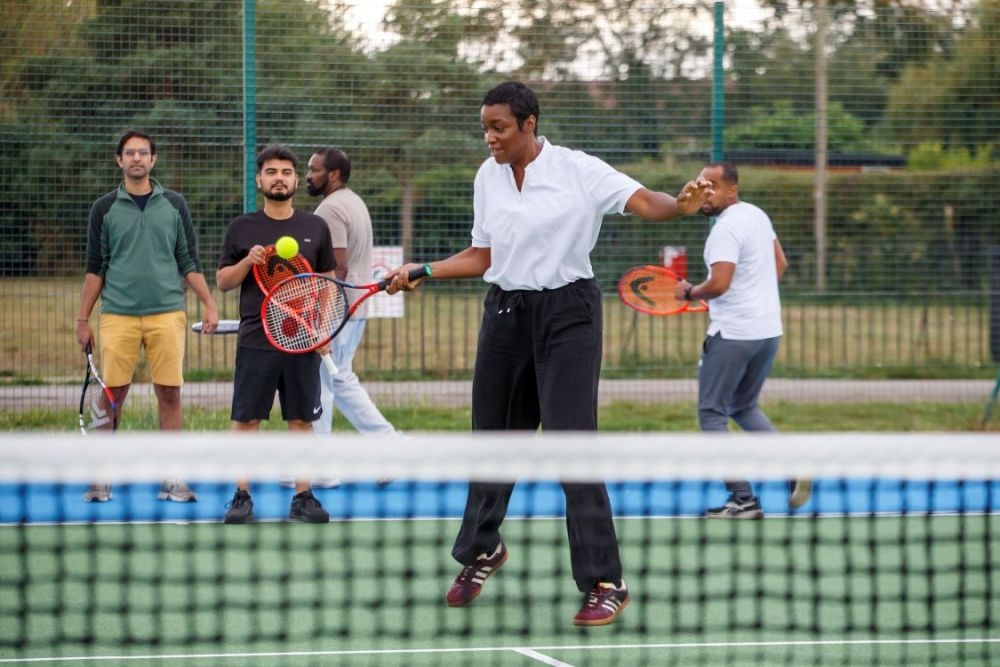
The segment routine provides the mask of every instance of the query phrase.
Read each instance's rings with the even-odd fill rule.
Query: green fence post
[[[724,62],[725,49],[724,26],[724,1],[715,1],[714,7],[713,79],[712,88],[712,141],[711,162],[720,162],[723,158],[724,90]]]
[[[256,166],[255,158],[256,152],[255,78],[255,0],[243,0],[243,88],[244,154],[244,212],[256,210],[256,184],[255,180]]]

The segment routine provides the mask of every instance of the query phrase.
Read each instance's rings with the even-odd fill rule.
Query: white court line
[[[584,645],[564,645],[525,647],[478,647],[456,648],[400,649],[266,652],[187,654],[79,656],[27,658],[0,658],[0,664],[22,664],[48,662],[72,662],[122,660],[182,660],[205,659],[241,659],[263,657],[305,657],[399,655],[501,652],[524,649],[529,651],[652,649],[733,648],[746,648],[875,645],[910,645],[1000,643],[1000,638],[986,637],[980,638],[926,639],[827,640],[671,643]]]
[[[574,667],[568,663],[563,662],[534,650],[529,648],[515,648],[514,651],[521,654],[538,661],[551,667]]]

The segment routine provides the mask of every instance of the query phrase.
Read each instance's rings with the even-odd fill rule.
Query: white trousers
[[[331,354],[338,371],[332,378],[324,364],[320,364],[319,372],[320,376],[322,416],[312,424],[314,432],[329,434],[332,429],[333,407],[337,408],[359,433],[366,434],[395,433],[395,429],[386,419],[374,404],[352,369],[352,362],[366,325],[366,319],[351,319],[345,324],[344,329],[331,341]]]

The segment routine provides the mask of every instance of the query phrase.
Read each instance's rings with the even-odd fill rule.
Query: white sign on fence
[[[400,318],[404,316],[404,301],[402,292],[390,296],[383,292],[368,298],[368,318]],[[401,246],[374,246],[372,254],[372,267],[373,281],[381,280],[387,272],[403,263],[403,250]]]

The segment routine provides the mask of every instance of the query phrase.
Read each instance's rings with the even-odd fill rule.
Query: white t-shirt
[[[483,279],[506,290],[537,290],[558,288],[580,279],[594,277],[589,255],[596,243],[604,215],[613,212],[622,213],[629,198],[642,186],[632,178],[616,170],[601,160],[585,153],[550,144],[542,137],[543,146],[537,157],[527,165],[521,191],[517,189],[512,168],[491,158],[481,165],[474,182],[474,222],[472,230],[472,247],[491,248],[491,264]]]
[[[372,254],[373,242],[373,234],[370,214],[363,200],[347,186],[335,191],[323,199],[314,212],[325,220],[330,229],[334,248],[346,248],[347,271],[346,280],[356,284],[367,284],[373,282]],[[367,317],[368,302],[361,304],[353,317],[359,319]],[[351,304],[364,292],[350,289],[346,291]]]
[[[776,236],[770,218],[760,208],[745,202],[739,202],[728,207],[720,214],[707,239],[704,251],[705,264],[711,272],[711,264],[718,262],[730,262],[737,265],[729,288],[722,296],[709,301],[711,319],[707,333],[711,336],[721,331],[723,338],[734,340],[761,340],[782,335],[781,312],[774,246]]]

